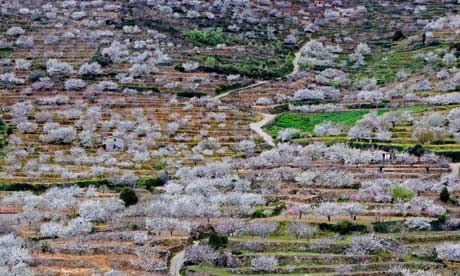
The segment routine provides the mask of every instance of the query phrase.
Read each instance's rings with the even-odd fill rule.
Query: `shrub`
[[[347,221],[340,221],[339,223],[333,224],[323,223],[319,224],[319,226],[320,230],[325,231],[331,231],[337,233],[339,233],[343,235],[348,234],[355,232],[366,233],[368,232],[367,226],[362,224],[354,223]]]
[[[256,210],[252,215],[253,218],[263,218],[267,216],[265,215],[263,210]]]
[[[144,187],[148,190],[150,190],[155,187],[161,186],[165,184],[165,180],[159,177],[155,177],[157,178],[146,179],[142,179],[137,181],[137,186],[146,186]]]
[[[133,190],[129,188],[124,188],[120,193],[120,199],[124,201],[126,207],[136,204],[138,202],[138,198],[134,190]]]
[[[419,144],[415,145],[415,146],[408,149],[408,152],[413,155],[420,157],[421,156],[425,153],[425,150],[422,145]]]
[[[213,57],[211,56],[207,58],[204,64],[207,67],[214,67],[216,64],[216,59]]]
[[[41,244],[40,248],[42,253],[50,252],[51,254],[52,250],[52,249],[49,243],[50,242],[45,241]]]
[[[208,241],[208,244],[215,249],[222,248],[226,246],[228,242],[228,237],[224,235],[219,234],[214,232],[214,233],[211,234]]]
[[[206,96],[206,94],[202,92],[186,91],[182,91],[184,92],[178,92],[175,94],[179,97],[191,98],[196,97],[202,97]]]
[[[373,224],[374,231],[378,233],[392,233],[399,232],[400,230],[400,225],[398,222],[392,221],[384,221],[382,222],[377,222]]]
[[[430,230],[431,229],[431,225],[429,221],[423,218],[413,217],[411,217],[406,220],[404,224],[409,230],[418,231]]]
[[[392,37],[393,41],[398,41],[404,39],[405,39],[405,37],[402,31],[401,30],[397,30],[393,35]]]
[[[225,41],[225,37],[224,37],[222,29],[218,28],[218,29],[207,31],[203,31],[195,29],[195,30],[187,32],[184,35],[186,39],[195,44],[202,44],[211,46],[215,46],[218,44],[224,43]]]
[[[111,64],[112,62],[110,58],[102,54],[99,49],[97,51],[91,59],[92,64],[93,63],[95,62],[99,64],[103,67],[105,67]]]
[[[440,194],[440,200],[445,203],[449,202],[450,196],[449,192],[446,186],[444,186],[441,191]]]

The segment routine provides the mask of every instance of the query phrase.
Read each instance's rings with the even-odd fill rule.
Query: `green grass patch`
[[[293,128],[302,130],[311,134],[313,134],[314,127],[318,124],[328,121],[347,125],[352,126],[366,114],[369,113],[369,110],[359,110],[361,111],[339,112],[320,113],[312,114],[293,114],[289,113],[280,115],[276,120],[271,126],[267,127],[267,131],[273,136],[277,136],[280,129],[287,128]],[[384,110],[380,110],[379,113],[380,114],[384,112]]]
[[[0,58],[3,58],[9,56],[13,51],[13,49],[9,47],[3,47],[5,48],[0,48]]]
[[[8,133],[8,128],[7,124],[0,120],[0,157],[2,157],[4,156],[3,149],[6,144],[6,140]]]
[[[395,82],[397,79],[397,74],[401,69],[413,74],[421,73],[427,62],[422,58],[416,55],[427,53],[443,46],[433,46],[431,47],[426,47],[418,49],[414,49],[402,50],[398,49],[393,51],[387,52],[375,51],[365,58],[367,65],[354,69],[350,69],[350,71],[358,80],[368,78],[376,78],[378,84],[382,85]],[[353,64],[349,63],[347,64],[351,66]],[[434,64],[436,66],[442,64]]]
[[[216,28],[218,29],[208,30],[200,30],[196,29],[184,33],[184,36],[188,41],[197,46],[204,45],[211,46],[215,46],[218,44],[231,44],[232,40],[227,39],[224,35],[224,31],[220,28]]]

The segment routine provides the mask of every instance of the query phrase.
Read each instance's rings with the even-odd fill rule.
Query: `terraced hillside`
[[[460,268],[460,78],[459,1],[439,0],[390,1],[268,0],[196,0],[192,1],[136,0],[33,1],[13,0],[0,3],[0,230],[0,275],[140,276],[155,275],[331,275],[456,276]]]

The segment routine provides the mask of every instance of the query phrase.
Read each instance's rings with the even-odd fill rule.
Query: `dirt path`
[[[213,100],[216,101],[224,97],[225,97],[231,93],[233,93],[260,86],[264,84],[268,83],[268,81],[259,81],[251,85],[235,89],[234,90],[230,90],[226,92],[219,95],[213,97]]]
[[[259,136],[261,136],[266,143],[273,147],[276,147],[276,144],[273,138],[263,130],[263,127],[274,120],[275,119],[275,115],[271,114],[267,114],[257,113],[264,116],[264,118],[260,121],[249,125],[252,130],[256,132]]]
[[[176,276],[181,276],[180,272],[183,266],[185,259],[185,249],[176,254],[171,260],[170,264],[169,275]],[[193,244],[196,245],[200,243],[198,241],[194,241]]]
[[[181,276],[180,271],[182,268],[184,262],[185,256],[185,250],[181,251],[172,258],[170,264],[169,274],[173,276]]]
[[[306,45],[305,43],[295,54],[295,57],[293,63],[293,67],[294,65],[293,71],[288,75],[290,76],[295,74],[299,72],[300,67],[298,62],[299,62],[301,55],[302,52]]]
[[[454,178],[452,179],[459,178],[459,175],[460,163],[449,163],[449,167],[451,168],[451,173],[449,174],[449,178]]]

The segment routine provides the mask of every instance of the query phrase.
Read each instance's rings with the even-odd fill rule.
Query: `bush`
[[[133,190],[129,188],[124,188],[120,193],[120,199],[124,201],[127,208],[128,206],[134,205],[138,202],[138,198],[134,190]]]
[[[165,184],[165,182],[162,178],[158,177],[155,178],[145,179],[138,180],[136,184],[138,186],[144,187],[148,190],[150,190],[155,187],[161,186]]]
[[[45,241],[41,244],[40,248],[42,253],[47,253],[47,252],[51,253],[53,251],[49,243],[50,242]]]
[[[392,39],[394,40],[392,41],[398,41],[404,39],[405,39],[405,37],[402,31],[401,30],[397,30],[393,35]]]
[[[217,44],[221,44],[226,42],[222,29],[218,28],[218,29],[207,31],[203,31],[195,29],[195,30],[184,33],[185,38],[191,42],[196,45],[199,44],[212,46],[216,46]]]
[[[216,60],[214,57],[210,56],[205,60],[205,66],[209,67],[213,67],[215,66],[217,61]]]
[[[226,246],[228,242],[228,237],[224,235],[219,234],[214,232],[214,233],[211,234],[208,241],[208,244],[215,249],[217,249],[222,248]]]
[[[400,225],[398,222],[392,221],[387,221],[383,222],[379,222],[373,223],[373,227],[375,232],[380,233],[392,233],[399,232],[400,230]]]
[[[178,92],[175,94],[179,97],[191,98],[196,97],[203,97],[207,95],[207,94],[202,92],[188,91],[184,91],[182,92]]]
[[[285,204],[284,203],[279,205],[278,205],[273,209],[272,216],[277,216],[281,214],[283,209],[285,208]]]
[[[45,72],[41,70],[35,70],[29,75],[28,80],[31,82],[35,82],[40,80],[40,78],[42,78],[46,76],[46,72]]]
[[[449,192],[446,186],[444,186],[441,191],[440,194],[440,200],[445,203],[449,202],[450,196]]]
[[[367,233],[368,231],[367,226],[362,224],[354,223],[347,221],[341,221],[335,224],[322,223],[320,224],[319,225],[320,230],[325,231],[329,231],[337,233],[339,233],[343,235],[349,234],[354,232]]]
[[[392,197],[393,200],[395,201],[400,200],[404,201],[408,201],[414,198],[415,194],[413,192],[406,189],[402,187],[395,187],[391,189]]]
[[[460,151],[452,151],[444,150],[442,151],[435,151],[434,153],[438,155],[443,156],[447,158],[451,159],[452,162],[460,162]]]
[[[31,191],[36,193],[40,193],[46,191],[48,187],[49,186],[37,184],[19,183],[15,183],[13,184],[0,184],[0,191]]]
[[[415,146],[408,149],[408,153],[409,153],[416,156],[420,157],[421,156],[425,153],[425,150],[422,145],[418,144],[416,145]]]
[[[112,62],[110,58],[106,56],[102,55],[102,52],[101,54],[100,49],[97,50],[97,51],[91,59],[91,62],[95,62],[99,64],[103,67],[105,67],[111,64]]]
[[[252,218],[264,218],[267,216],[265,215],[263,210],[257,210],[252,214]]]

